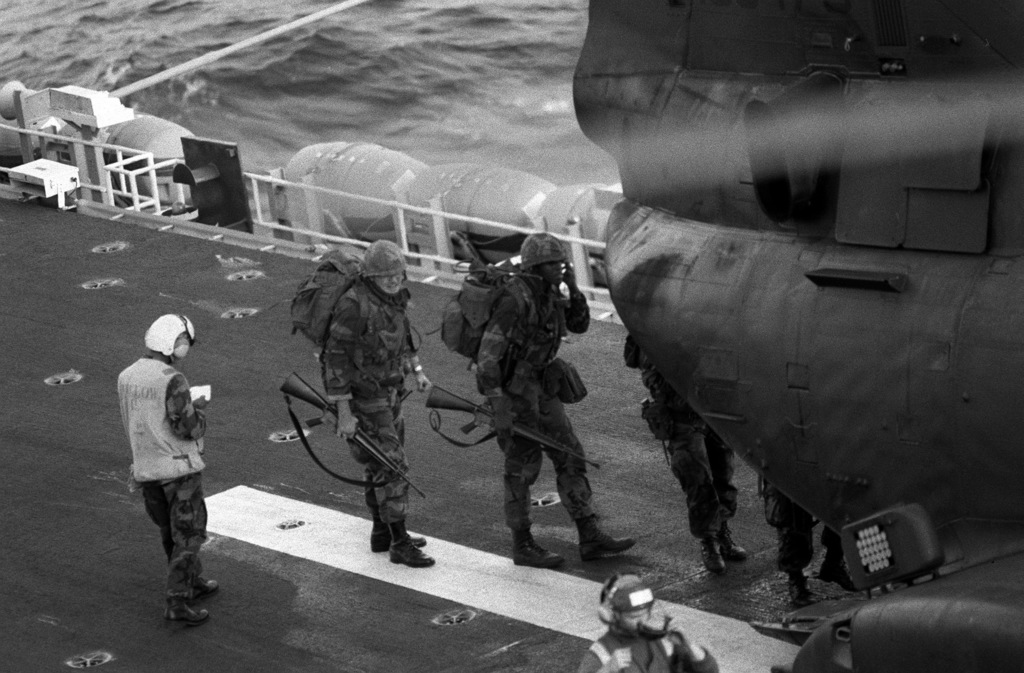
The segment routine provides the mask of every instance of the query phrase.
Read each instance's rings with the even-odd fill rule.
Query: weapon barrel
[[[287,378],[279,389],[285,394],[301,400],[323,411],[327,410],[329,405],[326,399],[297,374],[291,373]]]
[[[574,457],[578,458],[598,469],[600,468],[600,464],[578,453],[573,449],[566,446],[539,432],[519,424],[513,424],[512,429],[512,433],[514,434]]]
[[[491,416],[490,410],[485,407],[474,403],[464,398],[458,396],[434,384],[424,405],[428,408],[433,408],[462,411],[469,413],[474,413],[481,412]]]

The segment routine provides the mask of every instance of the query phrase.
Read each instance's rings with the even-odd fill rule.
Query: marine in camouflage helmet
[[[386,240],[378,240],[371,244],[364,255],[363,270],[363,276],[377,277],[401,274],[406,271],[406,263],[404,255],[400,247],[392,241]]]
[[[527,269],[548,262],[564,262],[567,258],[564,246],[560,240],[548,233],[536,233],[526,237],[522,244],[520,252],[522,268]]]

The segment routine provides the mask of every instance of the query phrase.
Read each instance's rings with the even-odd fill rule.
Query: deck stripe
[[[368,520],[241,485],[207,497],[210,532],[420,592],[457,603],[588,640],[598,637],[605,630],[595,614],[600,583],[560,572],[515,566],[510,559],[428,536],[430,554],[438,563],[430,569],[416,569],[390,563],[386,554],[374,554],[368,549]],[[722,670],[738,673],[764,673],[771,665],[791,662],[797,648],[759,634],[744,622],[659,600],[660,606],[679,623],[694,642],[706,646],[719,660]],[[304,521],[302,526],[283,530],[277,525],[290,521]]]

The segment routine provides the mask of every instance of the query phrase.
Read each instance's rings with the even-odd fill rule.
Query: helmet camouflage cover
[[[535,233],[526,237],[522,244],[520,253],[522,261],[522,268],[527,269],[548,262],[562,262],[566,260],[566,255],[564,247],[560,240],[548,233]]]
[[[364,256],[363,267],[363,275],[368,276],[388,276],[406,272],[406,262],[402,251],[397,244],[391,241],[382,239],[376,241],[369,246]]]

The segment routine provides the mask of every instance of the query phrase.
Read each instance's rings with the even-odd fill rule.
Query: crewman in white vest
[[[638,576],[630,574],[615,574],[606,581],[602,588],[598,613],[602,622],[608,626],[608,631],[589,646],[577,673],[719,673],[719,668],[715,658],[705,648],[691,643],[679,628],[663,615],[656,615],[654,611],[655,599],[652,591]]]
[[[131,477],[141,486],[148,515],[159,526],[168,563],[165,618],[192,626],[205,622],[209,616],[207,609],[193,609],[190,602],[210,596],[219,589],[216,581],[203,578],[199,550],[206,538],[207,512],[202,488],[203,438],[206,428],[205,410],[209,393],[193,399],[188,380],[173,366],[185,357],[196,341],[193,323],[184,315],[166,314],[157,319],[145,334],[146,354],[119,374],[118,387],[121,414],[132,452]]]

